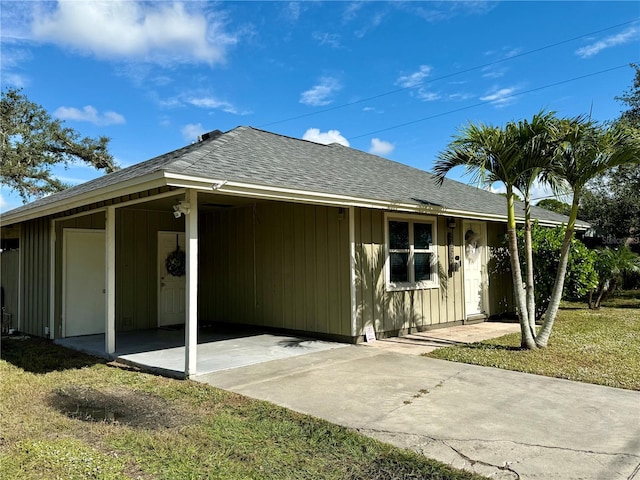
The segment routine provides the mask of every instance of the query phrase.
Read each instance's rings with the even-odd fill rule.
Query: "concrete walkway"
[[[421,355],[443,347],[467,343],[472,343],[502,336],[511,333],[515,333],[520,331],[519,323],[484,322],[475,324],[461,325],[414,333],[399,337],[392,337],[365,344],[364,345],[383,349],[387,351],[417,355]]]
[[[448,362],[360,345],[330,350],[203,375],[196,380],[255,398],[262,399],[352,428],[377,439],[420,452],[428,457],[496,479],[573,479],[640,480],[640,393],[496,369]]]

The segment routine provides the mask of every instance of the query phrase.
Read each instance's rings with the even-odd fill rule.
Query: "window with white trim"
[[[391,290],[419,289],[434,288],[438,286],[436,227],[436,221],[421,217],[417,218],[405,217],[388,217],[386,221],[387,245],[388,258],[387,263],[387,287]]]

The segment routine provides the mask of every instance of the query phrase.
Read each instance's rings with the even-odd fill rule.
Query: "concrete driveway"
[[[377,439],[420,452],[431,458],[497,479],[640,479],[640,392],[622,390],[490,368],[447,362],[414,355],[407,355],[386,349],[352,345],[345,347],[203,375],[196,380],[258,399],[262,399],[352,428]]]

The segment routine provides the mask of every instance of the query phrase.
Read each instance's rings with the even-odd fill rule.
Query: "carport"
[[[269,332],[264,330],[244,329],[203,328],[199,330],[196,367],[199,374],[205,374],[318,352],[347,346],[347,344],[326,341],[299,336]],[[117,350],[109,356],[104,350],[105,334],[98,334],[63,338],[55,341],[59,345],[112,360],[155,373],[176,378],[185,378],[185,336],[184,327],[129,331],[117,333],[116,344]]]

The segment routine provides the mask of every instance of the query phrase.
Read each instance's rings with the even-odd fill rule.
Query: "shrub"
[[[536,312],[536,318],[540,319],[548,306],[555,280],[565,228],[560,226],[553,228],[544,227],[534,224],[532,228],[532,239]],[[572,242],[563,292],[563,298],[575,300],[584,299],[588,293],[598,285],[598,276],[595,269],[596,253],[590,250],[579,240],[574,238]],[[496,257],[496,271],[504,273],[510,272],[508,250],[504,248],[499,251],[503,253]],[[518,230],[519,252],[521,256],[521,264],[524,265],[524,230]],[[523,268],[523,275],[527,272]]]

